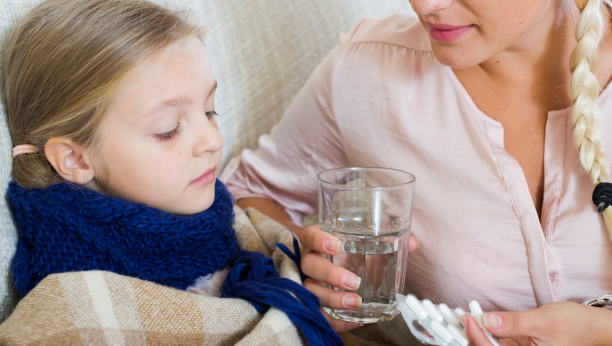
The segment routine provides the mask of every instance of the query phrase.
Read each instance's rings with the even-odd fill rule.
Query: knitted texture
[[[23,297],[39,282],[48,275],[55,273],[90,270],[103,270],[150,281],[183,290],[195,282],[197,278],[224,268],[229,262],[238,248],[232,227],[234,219],[232,197],[221,181],[216,181],[214,202],[210,208],[201,213],[189,216],[169,214],[160,210],[107,195],[69,183],[60,183],[44,189],[26,189],[13,182],[9,184],[7,196],[19,230],[17,248],[12,267],[15,286]]]

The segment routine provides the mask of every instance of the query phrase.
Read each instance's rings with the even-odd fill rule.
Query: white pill
[[[482,314],[483,312],[478,302],[474,300],[469,303],[469,307],[472,314]]]
[[[466,335],[454,326],[452,325],[448,325],[447,328],[451,333],[456,341],[462,346],[466,346],[470,343],[467,339]]]
[[[422,299],[422,304],[425,309],[430,317],[434,320],[440,322],[440,323],[444,321],[444,319],[440,313],[438,311],[433,303],[428,299]]]
[[[453,335],[445,328],[438,321],[432,320],[430,324],[431,329],[447,343],[453,340]]]
[[[427,318],[428,315],[426,310],[422,307],[420,303],[414,295],[410,294],[406,297],[406,298],[405,302],[419,319],[423,319]]]
[[[482,318],[483,311],[482,310],[478,302],[474,300],[469,303],[470,311],[471,309],[471,314],[475,319],[480,327],[484,329]]]
[[[456,326],[460,323],[453,313],[446,304],[441,304],[439,305],[438,306],[438,310],[444,318],[448,324]]]

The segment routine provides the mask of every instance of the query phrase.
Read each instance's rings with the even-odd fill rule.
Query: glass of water
[[[397,293],[403,294],[411,223],[413,196],[416,178],[412,174],[395,169],[367,167],[350,167],[327,170],[318,174],[319,222],[322,228],[342,241],[342,250],[338,255],[325,255],[333,264],[346,268],[361,278],[360,287],[354,291],[362,297],[362,308],[355,310],[348,310],[324,308],[336,319],[358,323],[373,323],[392,319],[399,311],[395,298]],[[339,288],[327,286],[339,291],[347,291]]]

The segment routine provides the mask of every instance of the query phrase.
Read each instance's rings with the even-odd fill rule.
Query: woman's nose
[[[454,0],[410,0],[410,4],[417,15],[421,16],[433,13],[437,11],[443,10],[449,7]]]
[[[223,139],[219,131],[214,118],[211,118],[206,120],[202,126],[198,130],[198,134],[197,141],[193,147],[193,154],[196,158],[200,156],[207,152],[213,153],[218,151],[222,148],[223,144]]]

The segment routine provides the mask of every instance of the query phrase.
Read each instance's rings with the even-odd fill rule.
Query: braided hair
[[[595,101],[599,93],[599,85],[595,74],[598,64],[598,45],[602,38],[603,22],[601,10],[603,0],[575,0],[580,12],[576,28],[577,45],[571,54],[570,63],[571,77],[569,87],[569,94],[574,106],[572,110],[572,123],[574,127],[573,138],[575,147],[578,149],[581,165],[590,173],[592,182],[596,186],[593,196],[593,201],[598,207],[603,216],[611,241],[612,239],[612,209],[607,207],[612,203],[612,186],[609,179],[609,163],[603,151],[600,133],[602,124],[602,115]]]

